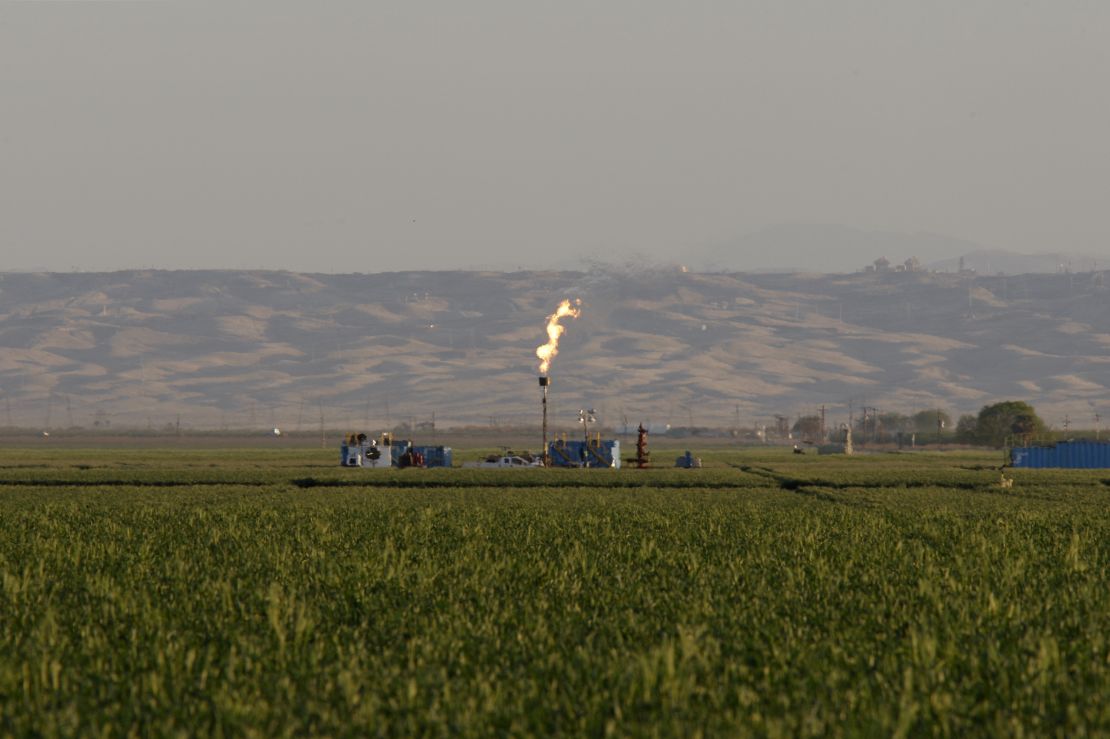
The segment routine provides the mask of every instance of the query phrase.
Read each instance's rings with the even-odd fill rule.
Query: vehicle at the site
[[[527,453],[515,454],[511,450],[501,454],[488,455],[483,461],[467,463],[463,467],[495,469],[523,469],[539,467],[544,467],[542,458]]]
[[[387,432],[374,439],[363,433],[353,433],[345,437],[340,447],[340,466],[352,468],[429,468],[453,466],[453,453],[451,447],[414,445],[411,440],[399,440]],[[565,438],[549,442],[547,467],[569,468],[619,469],[621,465],[619,440],[603,440],[599,436],[586,440],[569,440]],[[545,467],[542,455],[505,449],[500,452],[487,456],[483,461],[464,463],[464,468],[519,469]]]

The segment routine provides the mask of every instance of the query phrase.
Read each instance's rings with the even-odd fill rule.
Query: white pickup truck
[[[529,459],[516,455],[492,455],[481,462],[473,462],[464,464],[463,467],[476,468],[491,468],[520,469],[542,467],[543,463],[541,458],[535,458]]]

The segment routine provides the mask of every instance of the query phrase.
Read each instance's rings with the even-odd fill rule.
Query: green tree
[[[1033,407],[1027,403],[1020,401],[1006,401],[983,407],[978,416],[976,427],[976,437],[982,443],[998,446],[1005,444],[1007,439],[1014,435],[1036,435],[1046,431],[1046,425],[1037,415]]]
[[[931,409],[917,412],[911,417],[913,429],[918,433],[935,434],[938,428],[938,415],[944,429],[951,429],[951,416],[946,412],[939,409]]]
[[[907,432],[911,430],[912,426],[911,419],[903,414],[896,412],[886,412],[878,414],[878,423],[883,433],[890,434],[894,434],[900,432]]]
[[[799,417],[792,428],[793,433],[806,440],[817,440],[821,434],[821,420],[819,416],[813,415]]]
[[[867,413],[857,418],[853,433],[859,442],[873,441],[882,442],[889,442],[899,433],[907,433],[913,430],[911,418],[896,412],[885,412],[883,413]]]
[[[977,416],[970,414],[960,415],[960,417],[957,422],[956,429],[956,440],[961,443],[969,444],[977,442],[977,425],[978,421]]]

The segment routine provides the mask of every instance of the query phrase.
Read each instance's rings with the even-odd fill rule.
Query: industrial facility
[[[399,468],[418,467],[422,468],[451,467],[453,462],[451,448],[442,446],[416,446],[409,440],[394,443],[391,433],[382,433],[379,439],[372,439],[363,433],[349,435],[342,443],[340,449],[340,465],[344,467],[359,468]]]

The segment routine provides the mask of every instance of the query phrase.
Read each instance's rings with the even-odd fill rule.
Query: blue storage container
[[[548,452],[552,467],[563,467],[620,468],[620,440],[602,440],[598,443],[594,441],[587,443],[583,440],[559,440],[550,443]]]
[[[1059,442],[1052,445],[1011,448],[1011,465],[1016,468],[1052,468],[1097,469],[1110,468],[1110,442],[1085,440]]]
[[[431,468],[436,467],[451,467],[453,463],[452,448],[443,446],[420,446],[412,445],[412,450],[424,456],[425,467]],[[400,467],[399,458],[410,448],[406,442],[397,442],[392,447],[392,454],[393,466]]]
[[[452,452],[451,448],[443,446],[415,446],[414,451],[422,455],[425,461],[425,466],[429,468],[438,467],[451,467],[453,463]]]

